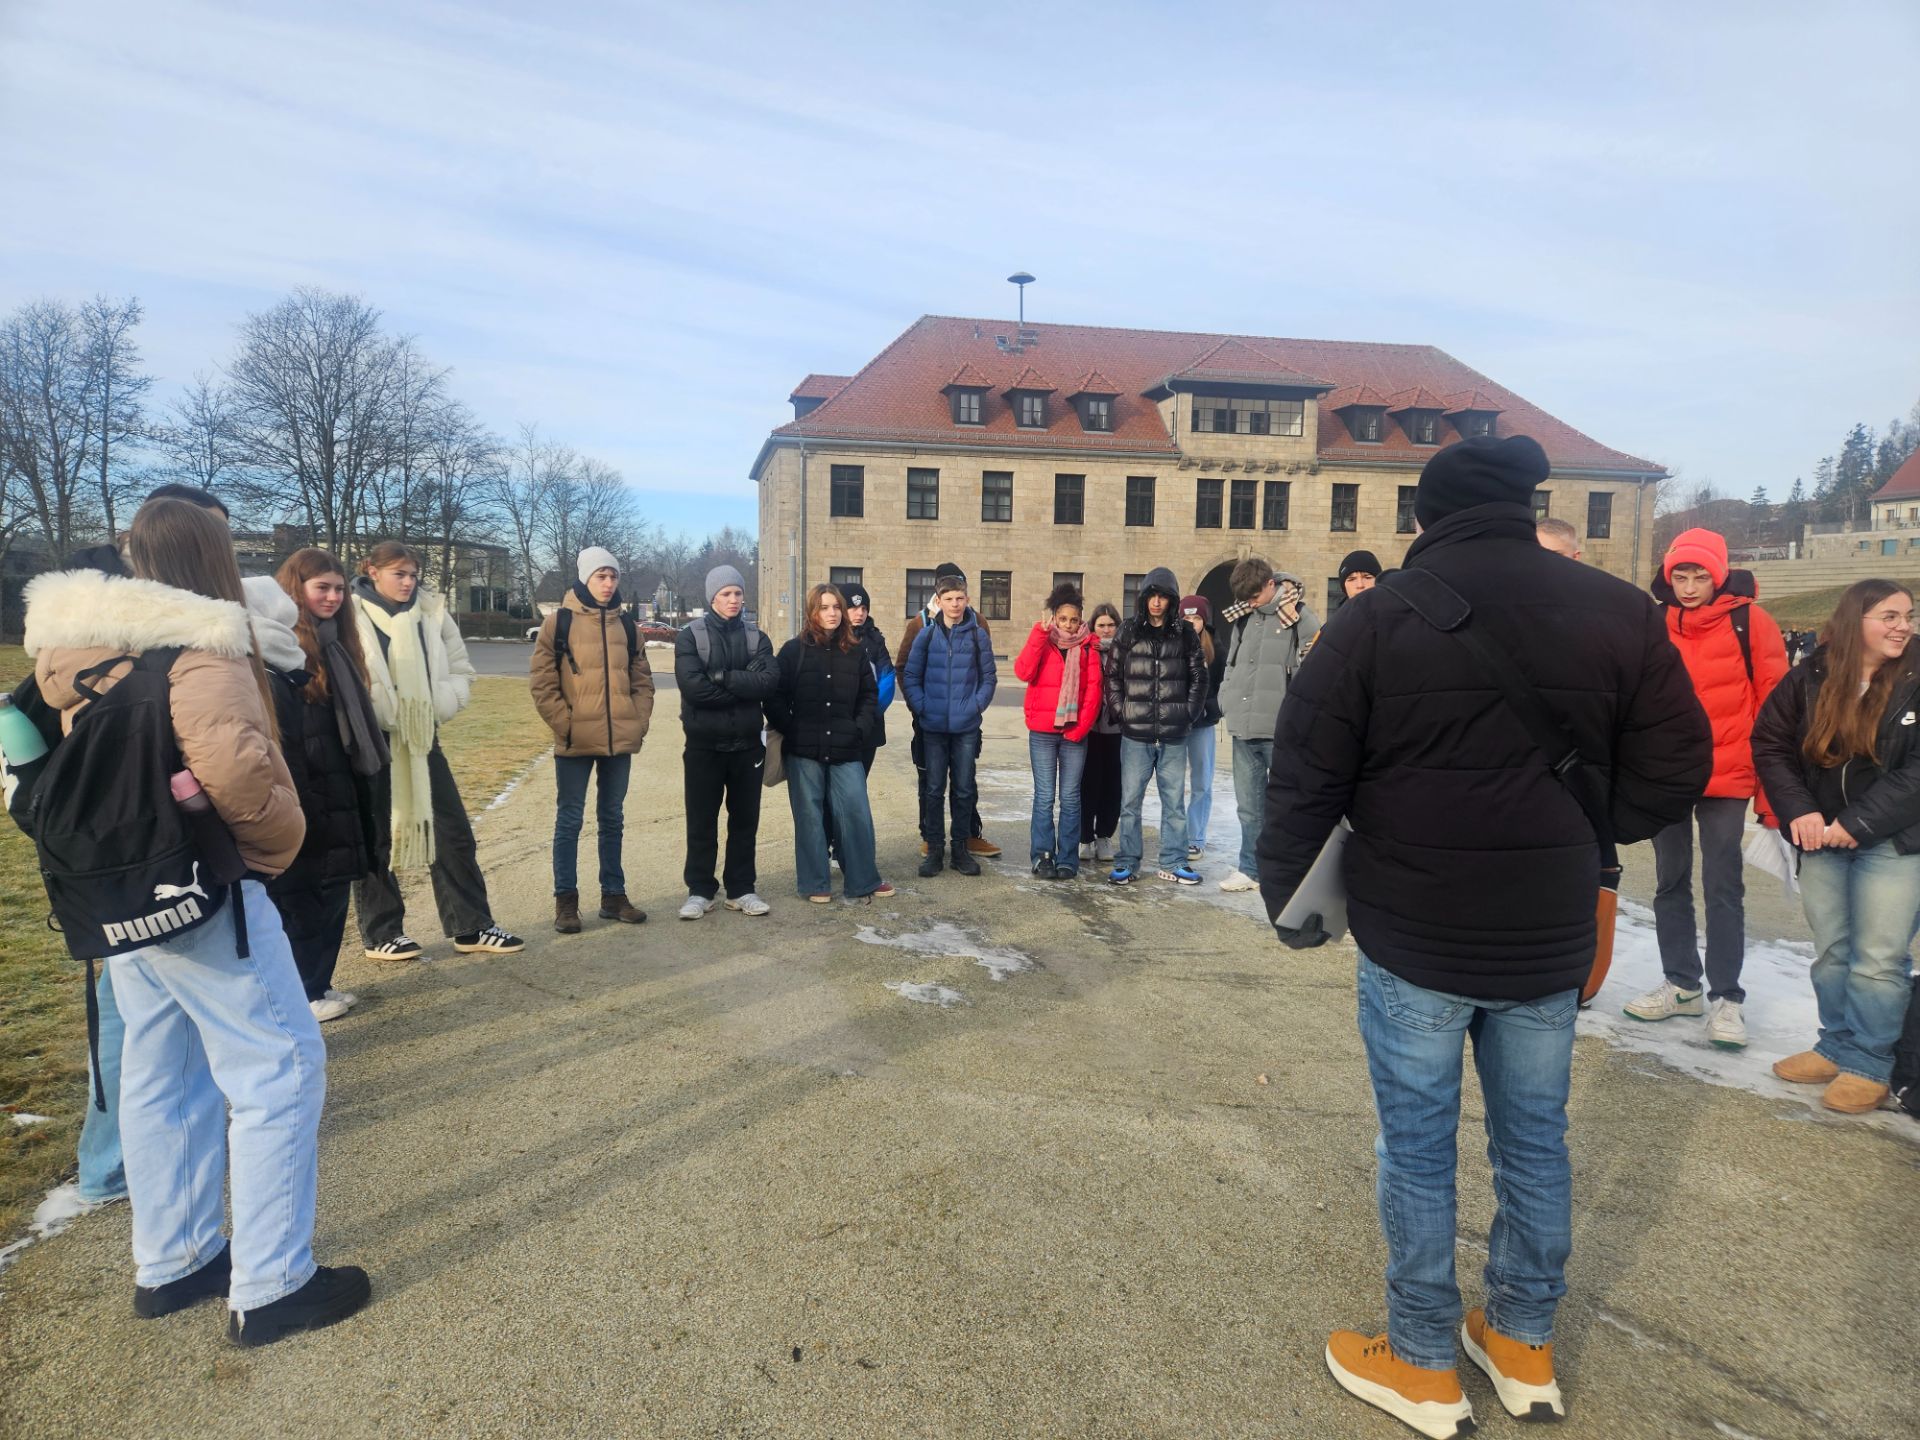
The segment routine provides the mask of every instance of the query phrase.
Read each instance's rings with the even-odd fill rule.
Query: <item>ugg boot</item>
[[[1838,1065],[1816,1051],[1808,1050],[1791,1055],[1773,1063],[1772,1070],[1776,1076],[1790,1083],[1803,1084],[1826,1084],[1839,1075]]]
[[[646,913],[630,904],[625,893],[602,891],[599,912],[600,917],[630,924],[644,923],[647,918]]]
[[[555,914],[554,927],[557,932],[563,934],[576,934],[581,932],[582,926],[579,910],[579,897],[577,891],[568,891],[555,894]]]
[[[1876,1109],[1889,1094],[1890,1086],[1847,1072],[1840,1072],[1823,1091],[1822,1102],[1827,1109],[1846,1114],[1864,1114]]]

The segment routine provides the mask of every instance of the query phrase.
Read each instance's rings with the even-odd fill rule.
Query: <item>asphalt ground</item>
[[[988,827],[1010,852],[980,877],[915,878],[914,800],[902,725],[873,772],[882,869],[901,892],[884,906],[808,906],[795,896],[785,792],[768,792],[758,851],[772,916],[680,923],[681,763],[670,712],[640,757],[626,811],[629,888],[652,922],[553,935],[547,870],[553,772],[544,762],[477,824],[498,920],[530,937],[524,954],[389,966],[345,960],[339,982],[364,998],[351,1017],[331,1025],[317,1252],[373,1273],[375,1302],[345,1324],[254,1352],[228,1348],[217,1306],[144,1323],[131,1316],[127,1210],[110,1206],[27,1251],[0,1281],[0,1435],[17,1436],[1219,1436],[1399,1437],[1412,1433],[1336,1389],[1321,1358],[1329,1329],[1383,1327],[1382,1247],[1373,1206],[1373,1114],[1354,1017],[1352,948],[1280,949],[1247,902],[1212,891],[1034,881],[1019,860],[1024,753],[1017,714],[995,710],[985,751]],[[1920,1367],[1909,1333],[1920,1295],[1920,1145],[1777,1097],[1710,1085],[1583,1037],[1574,1067],[1575,1248],[1556,1338],[1570,1437],[1913,1437]],[[1470,1069],[1463,1118],[1458,1257],[1467,1304],[1478,1302],[1491,1200]],[[1513,1433],[1487,1385],[1462,1361],[1484,1434]],[[964,998],[948,1007],[909,1002],[888,982],[946,986]]]

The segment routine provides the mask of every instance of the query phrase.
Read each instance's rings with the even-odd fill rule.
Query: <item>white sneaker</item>
[[[349,1006],[340,1001],[325,997],[309,1001],[309,1007],[316,1020],[322,1023],[340,1018],[349,1013]]]
[[[755,893],[750,892],[737,898],[728,898],[725,902],[726,908],[753,917],[764,916],[770,912],[771,906]]]
[[[1649,1022],[1660,1021],[1680,1015],[1700,1016],[1704,1011],[1702,992],[1698,990],[1687,992],[1669,981],[1625,1005],[1622,1010],[1629,1017]]]
[[[1258,890],[1258,883],[1236,868],[1218,883],[1218,887],[1221,891],[1233,893]]]
[[[1080,845],[1078,853],[1079,859],[1083,862],[1095,861],[1098,857],[1096,845],[1092,842],[1087,842]]]
[[[691,894],[677,912],[680,920],[697,920],[703,917],[715,907],[718,902],[714,899]]]
[[[1725,999],[1711,1001],[1706,1029],[1709,1042],[1719,1048],[1734,1050],[1746,1048],[1748,1041],[1740,1003]]]
[[[324,992],[324,997],[329,1000],[337,1001],[350,1007],[357,1004],[359,997],[355,994],[334,989],[329,989]]]
[[[1116,849],[1111,839],[1101,839],[1096,842],[1095,859],[1103,863],[1113,861],[1116,857]]]

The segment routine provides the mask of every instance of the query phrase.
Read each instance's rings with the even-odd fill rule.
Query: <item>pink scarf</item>
[[[1050,643],[1062,653],[1062,672],[1055,717],[1055,728],[1063,731],[1072,727],[1077,719],[1080,702],[1082,664],[1075,652],[1089,640],[1092,632],[1084,627],[1070,637],[1062,634],[1057,623],[1049,624],[1048,632]]]

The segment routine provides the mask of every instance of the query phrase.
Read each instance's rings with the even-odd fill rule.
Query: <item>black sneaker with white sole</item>
[[[198,1269],[174,1280],[155,1287],[135,1286],[133,1306],[136,1316],[145,1319],[158,1318],[189,1307],[205,1299],[226,1296],[229,1290],[231,1269],[230,1251],[224,1246],[218,1254]]]
[[[461,953],[481,953],[502,955],[516,953],[526,948],[524,940],[496,925],[490,925],[481,931],[454,937],[455,950]]]
[[[318,1329],[338,1322],[364,1306],[371,1297],[371,1286],[366,1272],[356,1266],[318,1267],[308,1282],[294,1293],[252,1310],[230,1312],[228,1340],[243,1347],[260,1347],[298,1331]]]
[[[366,947],[363,951],[365,958],[377,961],[402,962],[416,960],[424,953],[421,944],[404,935],[399,935],[377,945]]]

